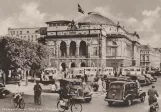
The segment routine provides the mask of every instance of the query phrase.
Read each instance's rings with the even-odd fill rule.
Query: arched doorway
[[[86,67],[86,66],[85,62],[81,62],[83,63],[80,63],[80,67]]]
[[[76,52],[76,42],[75,41],[71,41],[70,46],[70,54],[71,56],[75,56]]]
[[[61,57],[62,56],[66,56],[67,52],[67,49],[66,44],[63,40],[60,44]]]
[[[81,41],[80,44],[79,51],[79,55],[82,56],[86,56],[87,54],[87,46],[85,41]]]
[[[70,66],[70,68],[72,68],[76,67],[76,65],[73,61]]]
[[[62,71],[66,71],[66,64],[65,63],[61,63],[61,65]]]

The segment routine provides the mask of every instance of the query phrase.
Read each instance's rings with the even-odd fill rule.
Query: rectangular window
[[[22,34],[22,31],[20,31],[20,34]]]
[[[93,55],[96,56],[97,56],[98,53],[97,48],[98,47],[93,47]]]
[[[116,50],[116,48],[108,47],[107,48],[106,54],[107,53],[106,55],[109,56],[116,56],[117,55]]]

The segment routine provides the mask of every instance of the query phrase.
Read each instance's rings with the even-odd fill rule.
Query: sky
[[[28,27],[35,27],[46,26],[45,22],[49,21],[58,20],[75,20],[83,16],[80,12],[79,14],[77,6],[79,2],[82,8],[86,13],[91,12],[98,12],[103,15],[107,17],[116,23],[119,22],[121,26],[124,26],[127,31],[132,32],[136,31],[140,36],[141,45],[142,44],[148,44],[152,46],[153,47],[161,47],[161,0],[0,0],[0,35],[4,35],[7,34],[7,31],[9,27],[13,28]]]

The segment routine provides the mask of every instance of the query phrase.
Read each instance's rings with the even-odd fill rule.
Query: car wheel
[[[145,101],[145,97],[146,96],[142,95],[140,100],[142,101],[140,102],[144,102]]]
[[[108,101],[109,106],[112,106],[113,102],[112,101]]]
[[[125,102],[127,106],[128,106],[132,105],[132,101],[131,98],[127,98],[126,102]]]

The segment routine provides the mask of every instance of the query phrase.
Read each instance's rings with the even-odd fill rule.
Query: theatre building
[[[77,67],[109,67],[132,66],[139,66],[140,64],[140,49],[139,36],[136,32],[132,33],[130,33],[122,27],[121,27],[118,22],[117,24],[108,18],[103,16],[98,13],[94,12],[93,12],[88,13],[88,14],[76,21],[59,20],[55,21],[46,22],[47,26],[47,35],[48,36],[44,37],[45,43],[50,48],[52,53],[49,57],[51,66],[56,67],[59,69],[66,70],[66,68]]]

